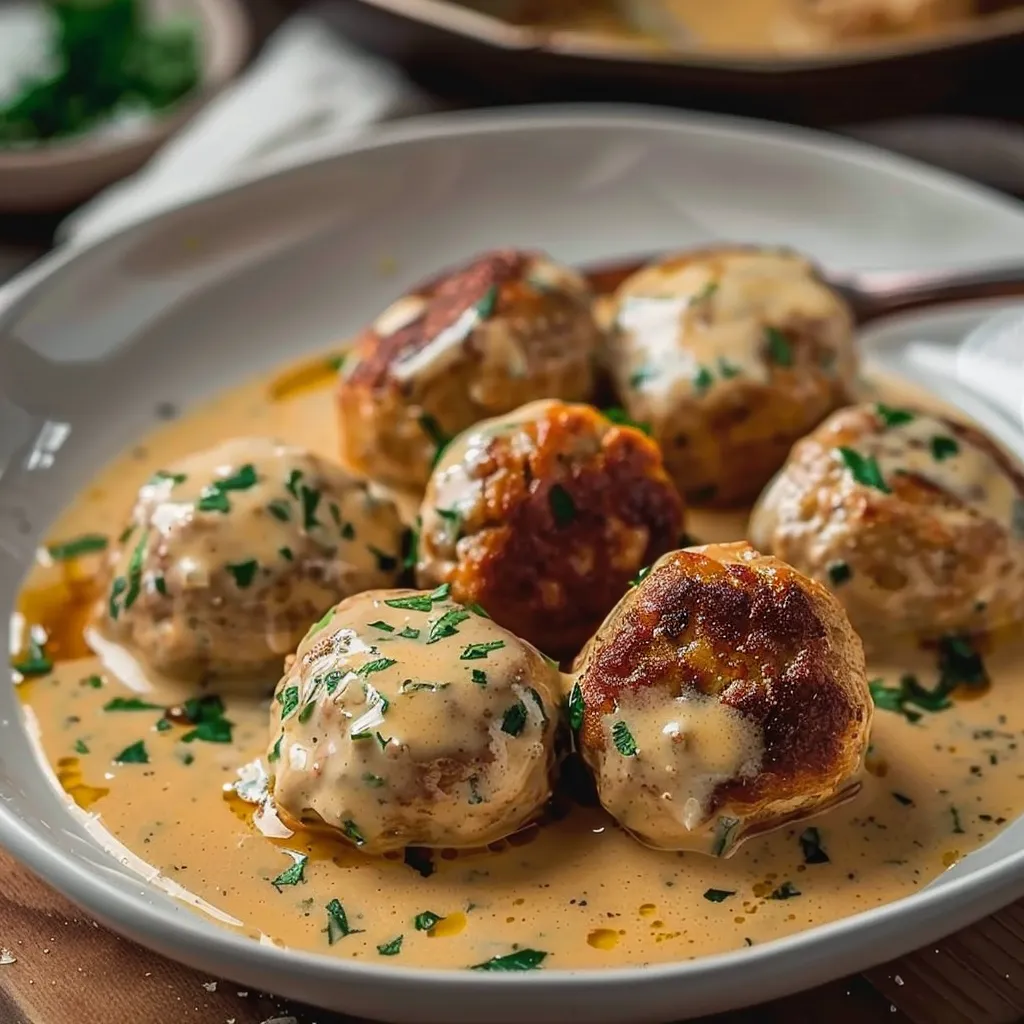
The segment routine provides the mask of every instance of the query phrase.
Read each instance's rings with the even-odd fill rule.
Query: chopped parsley
[[[241,590],[249,587],[253,581],[258,570],[258,563],[254,558],[246,561],[238,563],[227,563],[226,568],[234,579],[236,584]]]
[[[764,331],[768,355],[771,361],[777,365],[790,368],[793,364],[793,354],[790,341],[782,331],[772,326],[766,326]]]
[[[488,681],[486,672],[480,669],[474,668],[471,675],[472,681],[475,684],[479,686],[484,687],[488,685]]]
[[[719,357],[718,362],[718,369],[723,379],[733,379],[741,374],[741,368],[730,362],[724,357]]]
[[[847,563],[841,560],[832,562],[827,565],[826,570],[830,583],[834,586],[838,586],[849,581],[852,577],[852,571]]]
[[[699,366],[697,372],[692,379],[692,383],[694,388],[698,394],[703,394],[707,392],[714,382],[713,374],[704,366]]]
[[[223,514],[229,513],[231,508],[228,496],[225,492],[215,487],[208,487],[203,489],[196,504],[197,510],[203,512],[215,512]]]
[[[408,626],[405,626],[398,634],[399,637],[410,639],[418,639],[420,635],[420,630],[416,628]]]
[[[25,657],[11,666],[24,677],[40,676],[49,673],[53,667],[52,660],[46,655],[44,645],[40,643],[30,634],[28,642],[28,651]]]
[[[299,499],[299,492],[298,487],[303,475],[302,471],[297,469],[292,469],[289,474],[284,486],[290,495],[297,500]]]
[[[189,698],[182,706],[186,717],[195,727],[182,736],[182,742],[189,743],[197,740],[216,743],[231,743],[233,723],[224,717],[225,708],[221,699],[215,695],[208,695],[198,698]]]
[[[952,706],[947,694],[952,691],[940,682],[932,691],[922,686],[913,674],[904,674],[900,679],[898,687],[888,687],[881,678],[869,681],[869,688],[876,707],[882,710],[892,711],[902,714],[912,725],[922,717],[921,712],[936,712],[945,710]]]
[[[325,930],[328,937],[328,944],[332,945],[347,935],[360,933],[362,929],[354,929],[350,927],[345,910],[339,900],[335,898],[329,901],[325,907],[327,915],[327,926]]]
[[[377,620],[368,624],[368,628],[375,628],[388,633],[392,633],[395,631],[393,626],[382,620]]]
[[[938,645],[939,657],[940,686],[950,692],[958,686],[963,685],[969,688],[979,688],[988,684],[989,678],[980,654],[974,647],[970,638],[962,635],[950,634],[941,638]]]
[[[522,949],[506,955],[494,957],[481,963],[471,966],[471,970],[504,972],[533,970],[539,968],[548,955],[547,952],[530,949]]]
[[[400,935],[393,940],[381,944],[376,947],[379,954],[383,956],[394,956],[400,953],[404,936]]]
[[[897,802],[904,806],[914,806],[914,802],[913,799],[903,794],[896,791],[892,791],[892,795]]]
[[[931,454],[935,460],[940,462],[945,460],[958,454],[960,450],[957,441],[952,437],[941,435],[936,435],[931,438],[930,445]]]
[[[115,697],[109,701],[104,705],[103,710],[108,712],[119,711],[163,710],[163,706],[145,701],[139,698],[131,698]]]
[[[256,484],[258,478],[254,467],[250,462],[239,468],[235,473],[227,477],[216,480],[211,484],[203,488],[196,506],[199,511],[227,514],[231,507],[227,492],[234,491],[247,490]]]
[[[436,926],[441,921],[445,918],[431,911],[425,911],[416,915],[414,922],[415,928],[420,931],[428,931]]]
[[[275,500],[268,503],[267,508],[268,512],[277,519],[282,522],[289,522],[291,517],[291,512],[289,504],[285,501],[281,500]]]
[[[432,851],[421,847],[406,847],[403,857],[404,864],[417,872],[424,878],[430,877],[436,870],[432,857]]]
[[[914,413],[904,409],[891,407],[882,403],[876,403],[875,408],[876,414],[886,427],[893,427],[903,425],[913,421],[915,417]]]
[[[501,730],[510,736],[517,737],[522,733],[527,721],[527,710],[525,704],[520,700],[507,708],[502,717]]]
[[[390,572],[397,568],[399,563],[398,558],[369,544],[368,549],[375,557],[377,564],[378,570],[382,572]]]
[[[304,529],[309,530],[321,525],[316,517],[316,513],[321,497],[321,491],[301,485],[300,490],[300,496]]]
[[[701,289],[701,290],[693,295],[690,300],[691,305],[704,302],[711,298],[719,290],[719,283],[716,281],[708,281]]]
[[[130,558],[127,573],[128,586],[124,598],[123,610],[127,611],[138,597],[141,591],[142,567],[145,550],[149,537],[149,531],[145,530],[140,538]]]
[[[113,579],[110,594],[108,600],[108,612],[111,619],[117,620],[121,609],[119,602],[119,598],[127,588],[128,584],[126,579],[122,576],[118,576]]]
[[[186,474],[180,473],[173,473],[163,470],[157,470],[148,482],[151,487],[166,482],[170,482],[172,487],[184,482],[187,478]]]
[[[293,864],[271,880],[271,883],[279,892],[283,886],[293,886],[305,881],[304,874],[305,866],[309,857],[305,855],[298,855]]]
[[[735,891],[725,890],[713,888],[709,888],[704,892],[703,897],[706,900],[713,903],[720,903],[732,896],[735,895]]]
[[[809,865],[829,863],[830,859],[822,847],[820,833],[816,827],[808,827],[799,835],[799,842],[804,858],[804,863]]]
[[[712,849],[712,855],[721,857],[725,855],[732,846],[733,836],[740,825],[740,820],[729,816],[719,816],[716,824],[715,837]]]
[[[435,447],[435,451],[432,462],[432,468],[436,466],[441,459],[444,452],[451,440],[434,417],[428,413],[422,412],[418,420],[420,427]]]
[[[635,740],[627,724],[623,721],[619,721],[614,724],[612,731],[612,740],[618,752],[625,757],[633,757],[637,756],[638,748]]]
[[[504,640],[497,640],[483,643],[472,643],[466,646],[460,655],[460,660],[471,660],[486,659],[489,653],[506,647]]]
[[[801,891],[797,889],[792,881],[784,881],[781,885],[771,892],[767,899],[776,900],[785,900],[802,895]]]
[[[381,788],[386,784],[384,778],[373,773],[368,772],[363,774],[362,781],[368,786],[372,788]]]
[[[572,497],[565,487],[557,483],[549,488],[548,497],[549,504],[556,527],[562,528],[568,525],[575,519],[577,512],[575,503]]]
[[[80,685],[86,686],[90,688],[97,689],[101,688],[103,684],[101,677],[97,675],[91,675],[86,677],[80,681]]]
[[[431,596],[424,594],[418,594],[408,597],[384,600],[384,604],[392,608],[403,610],[412,610],[426,612],[432,611]]]
[[[258,477],[253,464],[248,463],[241,466],[234,474],[214,482],[213,486],[222,491],[236,491],[247,490],[256,484]]]
[[[396,660],[391,658],[380,658],[366,663],[357,670],[356,674],[362,676],[366,676],[386,669],[396,664]]]
[[[66,541],[47,546],[47,550],[51,558],[56,561],[66,561],[78,558],[84,555],[105,550],[108,545],[108,539],[105,535],[93,534],[85,534],[76,538]]]
[[[89,754],[89,748],[85,742],[81,739],[77,739],[74,745],[74,749],[77,754]]]
[[[651,433],[651,427],[649,423],[645,423],[639,422],[631,418],[627,412],[622,408],[613,406],[601,410],[603,416],[611,422],[620,426],[630,427],[636,429],[649,436]]]
[[[635,577],[630,581],[629,586],[631,588],[637,587],[646,577],[651,572],[652,566],[648,566],[640,568]]]
[[[496,306],[498,295],[498,289],[497,285],[491,285],[481,299],[474,306],[478,318],[482,321],[488,319],[494,312]]]
[[[166,582],[165,575],[159,574],[152,577],[152,582],[154,590],[162,596],[166,597],[168,593]]]
[[[414,525],[406,529],[402,536],[402,568],[408,570],[415,570],[418,559],[418,551],[420,539],[421,517],[417,516]],[[354,538],[354,528],[352,528],[352,535]],[[346,525],[351,529],[351,524]]]
[[[649,366],[643,366],[629,375],[628,382],[629,386],[634,389],[641,389],[644,384],[657,377],[660,374],[656,368]]]
[[[444,600],[449,597],[451,588],[449,583],[442,583],[429,594],[430,602]]]
[[[354,821],[350,819],[343,821],[342,832],[344,836],[357,846],[365,845],[365,838]]]
[[[291,547],[284,546],[278,549],[278,552],[285,561],[292,561],[294,557]]]
[[[162,717],[155,723],[154,729],[159,732],[163,732],[170,731],[173,727],[171,722],[166,717]]]
[[[144,764],[149,763],[149,758],[145,746],[144,741],[140,740],[135,743],[128,746],[113,758],[114,763],[121,764],[129,764],[133,763]]]
[[[577,732],[583,723],[585,710],[585,703],[581,687],[579,682],[575,681],[571,689],[567,705],[569,724],[573,732]]]
[[[884,493],[892,493],[883,477],[879,466],[874,456],[864,456],[855,450],[848,447],[840,446],[836,450],[845,466],[849,469],[855,481],[865,486],[872,487]]]
[[[285,688],[278,696],[278,700],[281,705],[281,716],[282,720],[288,718],[295,710],[298,706],[299,702],[299,691],[298,687],[293,685]]]
[[[267,758],[268,762],[275,762],[279,760],[281,752],[281,745],[283,738],[283,734],[278,736],[273,747],[269,753]]]
[[[458,634],[457,626],[469,617],[471,613],[460,608],[453,608],[443,613],[431,626],[426,643],[432,644],[440,640]]]
[[[950,813],[952,821],[952,832],[955,834],[964,834],[965,830],[962,826],[960,816],[958,810],[955,806],[950,806]]]
[[[310,629],[307,633],[307,637],[328,625],[335,615],[336,607],[331,606],[324,614]]]

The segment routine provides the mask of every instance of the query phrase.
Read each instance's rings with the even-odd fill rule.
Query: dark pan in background
[[[342,30],[355,41],[404,65],[426,87],[463,105],[510,102],[610,100],[668,104],[811,124],[824,125],[927,112],[978,113],[1024,120],[1024,8],[1021,4],[967,24],[962,31],[896,44],[890,42],[822,54],[742,57],[694,52],[654,52],[631,43],[592,39],[578,33],[553,33],[512,25],[447,0],[346,0],[334,13]]]

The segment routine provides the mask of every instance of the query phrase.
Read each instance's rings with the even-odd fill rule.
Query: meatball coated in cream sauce
[[[129,522],[111,556],[107,594],[99,609],[97,626],[111,639],[128,644],[141,659],[159,671],[182,678],[237,677],[239,687],[272,681],[312,620],[342,597],[372,587],[392,585],[399,575],[404,530],[392,501],[378,496],[344,470],[304,450],[263,438],[238,438],[193,455],[158,472],[141,488]]]
[[[850,312],[841,297],[819,278],[810,262],[790,251],[723,248],[676,255],[649,265],[623,282],[613,297],[607,360],[623,405],[633,419],[649,425],[664,454],[666,467],[684,496],[699,504],[732,505],[754,497],[783,462],[792,444],[847,398],[857,370]]]
[[[478,612],[449,600],[445,586],[436,591],[377,590],[345,599],[308,632],[277,687],[268,757],[278,813],[298,827],[331,828],[366,853],[381,853],[410,845],[459,848],[481,846],[511,834],[532,821],[550,796],[556,727],[561,691],[559,670],[532,647]]]
[[[384,311],[360,338],[345,365],[337,396],[342,461],[383,482],[406,488],[425,485],[439,451],[447,439],[479,421],[539,398],[587,399],[592,389],[601,335],[592,314],[590,287],[578,273],[537,253],[504,250],[487,253],[405,295]]]
[[[494,619],[556,658],[570,658],[580,649],[641,567],[677,545],[683,526],[683,504],[663,467],[658,447],[637,428],[614,423],[589,406],[542,400],[478,425],[452,441],[433,474],[421,507],[418,580],[422,587],[448,582],[456,599],[481,604]]]
[[[867,683],[863,648],[837,601],[824,587],[743,542],[694,548],[666,554],[620,602],[579,657],[567,707],[583,757],[594,772],[602,805],[638,839],[652,847],[728,855],[742,840],[831,807],[853,796],[861,786],[857,778],[866,749],[873,706]]]
[[[976,428],[911,408],[861,405],[838,412],[794,448],[784,468],[762,496],[752,516],[750,530],[754,543],[832,588],[867,643],[901,633],[927,639],[951,632],[980,632],[1018,621],[1024,616],[1024,474],[1021,467]]]

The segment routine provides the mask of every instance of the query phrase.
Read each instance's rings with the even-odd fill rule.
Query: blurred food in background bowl
[[[178,127],[242,68],[250,47],[249,23],[239,0],[52,0],[48,3],[0,2],[0,210],[28,211],[69,207],[140,167]]]

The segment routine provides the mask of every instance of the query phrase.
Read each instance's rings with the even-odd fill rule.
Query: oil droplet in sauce
[[[612,950],[618,945],[620,937],[619,933],[614,930],[606,928],[599,928],[591,931],[587,937],[587,943],[594,948],[604,950]]]

